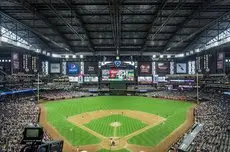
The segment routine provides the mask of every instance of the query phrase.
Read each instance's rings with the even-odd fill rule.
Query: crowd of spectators
[[[183,97],[181,96],[186,97],[196,97],[196,90],[192,89],[193,90],[186,90],[182,91],[174,90],[167,90],[159,91],[149,92],[144,95],[148,96],[163,97]]]
[[[51,99],[58,99],[73,98],[87,96],[91,96],[95,95],[95,94],[88,92],[75,91],[67,90],[48,90],[50,91],[45,90],[47,91],[43,91],[40,93],[40,97],[46,99],[50,100]]]
[[[189,147],[188,151],[191,152],[230,152],[230,101],[229,97],[222,94],[217,90],[213,89],[215,90],[210,90],[207,92],[202,92],[199,96],[208,98],[208,100],[206,101],[200,102],[199,106],[195,109],[195,120],[196,122],[204,125],[202,129],[199,133],[195,138],[192,143]],[[173,146],[174,151],[176,151],[179,146],[180,145],[182,140],[181,140]]]
[[[200,103],[195,110],[195,121],[204,125],[202,129],[198,135],[194,140],[190,146],[188,152],[230,152],[230,99],[218,91],[214,89],[207,89],[209,90],[204,90],[199,94],[201,98],[205,97],[205,98],[209,99]],[[0,102],[0,136],[1,134],[0,143],[0,151],[5,152],[15,152],[21,148],[20,141],[22,138],[22,134],[24,127],[30,123],[36,124],[38,121],[39,111],[38,107],[34,101],[35,97],[33,96],[23,96],[11,96],[4,99],[4,101]],[[57,90],[45,91],[41,92],[41,96],[45,98],[51,98],[62,97],[66,98],[75,97],[89,96],[94,94],[88,92]],[[145,94],[145,95],[150,96],[177,96],[196,97],[196,90],[182,91],[171,91],[157,91]],[[180,141],[173,146],[175,151],[180,146]],[[50,138],[46,133],[45,140],[49,140]]]
[[[209,96],[209,101],[203,102],[198,106],[195,113],[196,113],[196,121],[199,123],[205,124],[203,128],[196,138],[191,146],[189,151],[194,151],[215,152],[229,152],[230,150],[230,102],[229,97],[224,97],[226,96],[216,93],[212,93],[214,94],[207,94],[208,98]]]
[[[31,123],[36,124],[38,121],[39,112],[39,108],[37,106],[34,101],[34,97],[30,96],[29,97],[15,96],[12,96],[5,98],[4,101],[0,102],[0,151],[5,152],[18,152],[21,147],[20,143],[22,138],[22,133],[26,125],[31,124]]]

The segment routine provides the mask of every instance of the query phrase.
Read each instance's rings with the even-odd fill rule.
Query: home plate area
[[[68,116],[67,120],[79,127],[87,131],[102,140],[100,144],[99,144],[102,148],[110,150],[119,150],[133,145],[128,144],[127,140],[147,130],[152,127],[161,123],[165,121],[166,119],[157,115],[139,111],[125,110],[100,110],[98,111],[88,112],[69,117]]]

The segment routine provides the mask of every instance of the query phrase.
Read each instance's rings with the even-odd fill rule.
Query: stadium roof
[[[230,12],[230,0],[48,0],[1,0],[0,7],[0,24],[2,28],[1,35],[8,33],[8,38],[13,32],[15,35],[15,42],[19,41],[24,45],[26,49],[32,49],[39,52],[46,51],[44,52],[92,55],[115,55],[117,52],[122,55],[141,55],[146,54],[150,55],[157,54],[175,54],[193,51],[197,49],[204,48],[215,39],[220,40],[217,36],[229,30]]]

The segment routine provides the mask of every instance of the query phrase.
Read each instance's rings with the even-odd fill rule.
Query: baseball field
[[[134,152],[144,151],[142,152],[164,151],[181,136],[182,136],[187,129],[193,124],[193,112],[194,104],[186,102],[163,99],[132,96],[100,96],[96,97],[88,97],[72,99],[68,99],[60,101],[45,102],[40,105],[41,108],[40,123],[53,139],[60,139],[64,140],[64,152],[70,152],[74,151],[103,152],[111,151],[118,152],[125,152],[129,151]]]

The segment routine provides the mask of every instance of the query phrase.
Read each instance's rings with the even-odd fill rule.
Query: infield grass
[[[139,120],[120,115],[116,114],[118,115],[112,115],[97,119],[85,124],[85,126],[97,132],[106,137],[113,137],[113,136],[117,137],[121,137],[127,135],[144,127],[147,126],[147,125]],[[114,122],[117,122],[121,124],[121,126],[117,127],[115,131],[115,128],[110,125],[110,124]],[[115,136],[114,133],[114,131],[115,132]]]
[[[129,143],[134,144],[146,146],[153,146],[157,144],[166,137],[185,121],[187,109],[193,105],[187,102],[175,101],[164,99],[156,99],[143,97],[133,96],[100,96],[96,97],[92,97],[73,99],[69,99],[65,100],[56,102],[47,102],[43,104],[47,112],[47,119],[50,124],[55,127],[56,130],[70,142],[73,146],[80,145],[96,144],[100,142],[100,139],[85,131],[71,123],[67,119],[67,117],[76,115],[82,113],[100,110],[133,110],[147,112],[153,114],[155,114],[167,119],[165,122],[153,127],[150,129],[140,134],[135,136],[128,140]],[[123,126],[128,128],[129,126]]]

